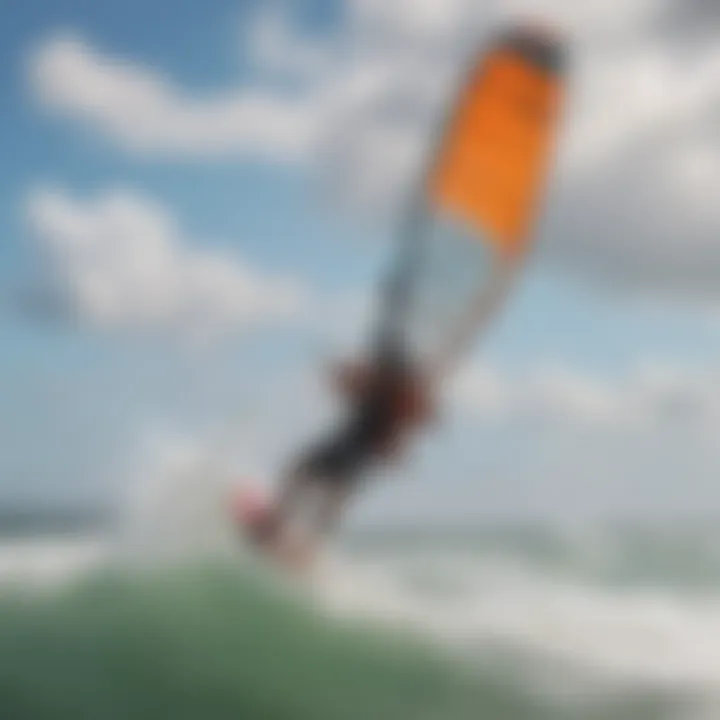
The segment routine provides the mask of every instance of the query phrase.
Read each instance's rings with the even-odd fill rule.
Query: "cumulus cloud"
[[[462,0],[433,4],[448,22],[422,23],[423,13],[391,12],[374,2],[360,3],[355,25],[382,27],[384,43],[378,48],[368,43],[360,54],[362,68],[376,67],[376,84],[359,100],[350,120],[343,123],[344,141],[345,176],[354,195],[373,202],[384,199],[393,209],[412,186],[433,130],[451,93],[469,50],[502,15],[527,12],[543,13],[566,28],[572,44],[570,90],[549,214],[543,226],[541,245],[544,258],[602,286],[649,293],[673,298],[716,299],[720,269],[720,216],[715,196],[720,165],[720,134],[716,120],[720,107],[720,40],[717,35],[693,36],[693,44],[687,44],[685,29],[707,25],[708,4],[631,0],[624,2],[553,0],[513,2],[474,14]],[[461,40],[450,48],[448,35]]]
[[[407,488],[393,491],[407,503],[423,503],[435,518],[445,505],[454,513],[494,513],[515,518],[526,515],[570,519],[612,517],[669,517],[707,512],[719,502],[717,476],[720,460],[716,438],[720,415],[720,378],[716,370],[688,366],[672,367],[649,362],[620,377],[597,376],[563,365],[534,366],[515,373],[483,364],[468,368],[452,389],[451,432],[445,431],[444,442],[427,448],[423,467],[417,468]]]
[[[240,331],[261,323],[290,319],[302,310],[306,295],[297,283],[265,276],[238,257],[189,242],[170,213],[154,202],[128,190],[109,191],[89,199],[77,199],[59,189],[38,189],[31,193],[27,201],[26,214],[38,254],[44,268],[40,292],[53,312],[105,329],[148,330],[187,334],[199,338]]]
[[[100,53],[74,35],[52,36],[40,46],[30,59],[29,80],[36,97],[48,108],[84,123],[131,151],[148,155],[223,158],[234,156],[271,160],[296,161],[304,157],[313,143],[314,107],[301,99],[257,89],[245,89],[196,98],[191,96],[162,75],[138,64]]]
[[[318,77],[328,72],[332,66],[332,58],[337,49],[327,42],[319,42],[316,38],[304,37],[296,32],[291,23],[287,13],[282,11],[279,5],[264,5],[242,34],[242,43],[245,54],[252,67],[268,82],[278,79],[288,79],[317,81]]]
[[[560,366],[540,367],[520,375],[504,374],[481,363],[470,367],[459,376],[452,389],[452,396],[459,409],[478,420],[490,423],[528,419],[539,421],[539,426],[549,422],[565,425],[619,431],[656,429],[665,425],[684,426],[687,430],[713,432],[720,419],[720,396],[717,372],[672,368],[648,363],[626,377],[613,381],[594,378]]]
[[[718,296],[720,217],[714,195],[720,164],[720,133],[716,120],[720,107],[720,40],[716,34],[698,33],[713,15],[712,2],[668,0],[499,0],[481,6],[469,0],[430,0],[390,3],[377,0],[346,0],[336,25],[312,34],[293,22],[289,4],[262,8],[244,35],[243,49],[260,82],[211,97],[197,97],[141,64],[116,60],[75,37],[49,38],[32,57],[30,77],[35,92],[48,108],[83,121],[123,147],[147,154],[181,157],[260,157],[287,162],[303,162],[323,176],[336,198],[394,218],[401,210],[428,153],[431,139],[465,64],[479,42],[502,18],[527,13],[542,14],[566,28],[572,42],[572,80],[558,172],[541,244],[546,258],[573,273],[599,282],[674,296]]]

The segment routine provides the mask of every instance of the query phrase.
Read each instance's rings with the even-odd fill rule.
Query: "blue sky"
[[[391,12],[379,2],[105,2],[31,1],[13,6],[0,29],[0,216],[6,231],[0,247],[0,276],[4,289],[0,326],[0,503],[105,501],[126,486],[142,454],[143,438],[158,427],[199,439],[242,418],[238,447],[254,446],[247,465],[273,471],[322,415],[321,364],[358,332],[362,314],[354,309],[380,279],[402,204],[404,157],[392,155],[409,140],[417,157],[428,123],[397,127],[373,109],[412,90],[431,109],[439,92],[414,88],[426,62],[439,72],[439,88],[461,67],[462,54],[446,50],[462,28],[464,45],[473,45],[507,9],[475,11],[468,2],[423,0],[416,11]],[[656,82],[677,81],[679,40],[659,29],[643,3],[624,3],[622,12],[586,16],[559,0],[546,7],[569,25],[576,40],[579,70],[558,170],[558,193],[538,247],[508,307],[466,364],[458,391],[447,400],[447,427],[427,440],[408,474],[419,478],[374,495],[375,509],[432,508],[438,497],[456,496],[460,507],[481,507],[499,475],[504,488],[490,505],[498,511],[561,507],[582,467],[648,491],[657,469],[647,465],[669,433],[656,409],[671,396],[693,406],[693,426],[666,451],[686,477],[698,477],[699,505],[705,505],[715,456],[701,441],[720,412],[720,401],[697,396],[698,378],[711,377],[720,345],[712,283],[717,262],[712,236],[719,225],[705,198],[716,176],[696,159],[716,150],[705,129],[720,78],[708,72],[706,83],[687,95],[687,127],[673,151],[640,143],[676,107],[649,100],[620,117],[595,111],[617,82],[617,58],[607,50],[624,37],[627,68],[656,55],[666,63]],[[52,315],[25,312],[16,299],[39,285],[52,291]],[[612,483],[589,479],[595,504],[622,511],[623,496]],[[116,292],[102,307],[77,289],[98,278]],[[111,259],[88,274],[88,258],[71,249],[78,238]],[[136,277],[129,242],[148,249],[147,270]],[[230,271],[220,295],[211,258],[219,254]],[[623,98],[637,95],[651,80],[639,70],[625,89]],[[453,476],[453,493],[433,482],[440,467]],[[703,44],[705,68],[718,55],[714,37]],[[628,418],[644,426],[642,440],[628,441]],[[138,290],[126,291],[121,280],[129,273]],[[605,142],[599,160],[585,151]],[[171,289],[156,298],[154,281]],[[584,82],[601,97],[584,98]]]
[[[307,173],[269,167],[257,162],[154,161],[126,155],[84,129],[51,116],[39,109],[29,96],[25,69],[28,55],[50,35],[70,30],[91,39],[109,53],[162,69],[188,88],[206,89],[253,80],[243,60],[242,39],[244,19],[258,8],[251,3],[217,2],[201,7],[195,3],[167,5],[134,2],[102,7],[93,2],[31,3],[16,6],[1,29],[3,66],[0,82],[3,163],[0,206],[7,234],[0,248],[0,273],[7,291],[20,287],[33,269],[23,208],[28,193],[39,184],[61,185],[81,194],[116,186],[138,188],[175,211],[189,235],[198,235],[280,273],[289,272],[329,287],[350,280],[364,289],[365,274],[354,267],[335,281],[335,269],[351,264],[362,265],[377,248],[335,242],[338,233],[352,234],[341,221],[325,219],[318,211],[318,192],[308,186]],[[198,358],[173,342],[98,334],[83,328],[40,323],[7,309],[0,320],[0,382],[4,399],[1,424],[5,429],[0,465],[3,496],[9,501],[50,497],[72,502],[75,495],[101,496],[108,491],[108,468],[135,451],[143,423],[165,418],[191,427],[216,412],[220,422],[242,391],[243,380],[254,384],[294,364],[309,342],[291,330],[274,337],[248,338]],[[209,377],[220,370],[222,381]],[[319,16],[309,6],[307,17]]]

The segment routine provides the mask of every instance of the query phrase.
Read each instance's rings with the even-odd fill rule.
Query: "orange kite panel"
[[[514,256],[523,249],[547,168],[547,163],[555,131],[562,88],[559,78],[552,73],[535,66],[509,49],[501,48],[492,52],[476,70],[448,127],[435,169],[430,178],[429,192],[431,204],[475,227],[505,256]]]

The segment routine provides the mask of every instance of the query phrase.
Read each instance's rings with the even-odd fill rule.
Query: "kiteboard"
[[[317,555],[316,549],[298,539],[283,544],[267,542],[262,538],[261,527],[271,520],[275,507],[275,500],[272,494],[258,484],[246,481],[237,485],[232,492],[229,503],[231,511],[231,522],[244,545],[264,561],[268,562],[281,571],[296,575],[306,573],[314,563]]]

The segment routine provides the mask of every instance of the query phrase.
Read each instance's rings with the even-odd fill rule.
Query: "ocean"
[[[398,720],[627,718],[707,720],[720,717],[720,534],[710,525],[619,525],[580,529],[528,523],[478,523],[461,528],[422,527],[367,530],[348,536],[308,581],[298,584],[279,579],[241,550],[226,522],[205,512],[199,517],[140,523],[112,531],[73,530],[17,533],[17,522],[0,542],[0,718],[11,720],[130,720],[157,719]]]
[[[478,520],[460,525],[367,526],[349,532],[321,559],[313,575],[298,583],[274,572],[239,541],[227,510],[231,476],[206,459],[141,475],[135,489],[115,512],[0,512],[0,720],[219,720],[243,718],[250,720],[611,720],[714,720],[720,716],[720,531],[715,523],[626,523],[586,525]]]

